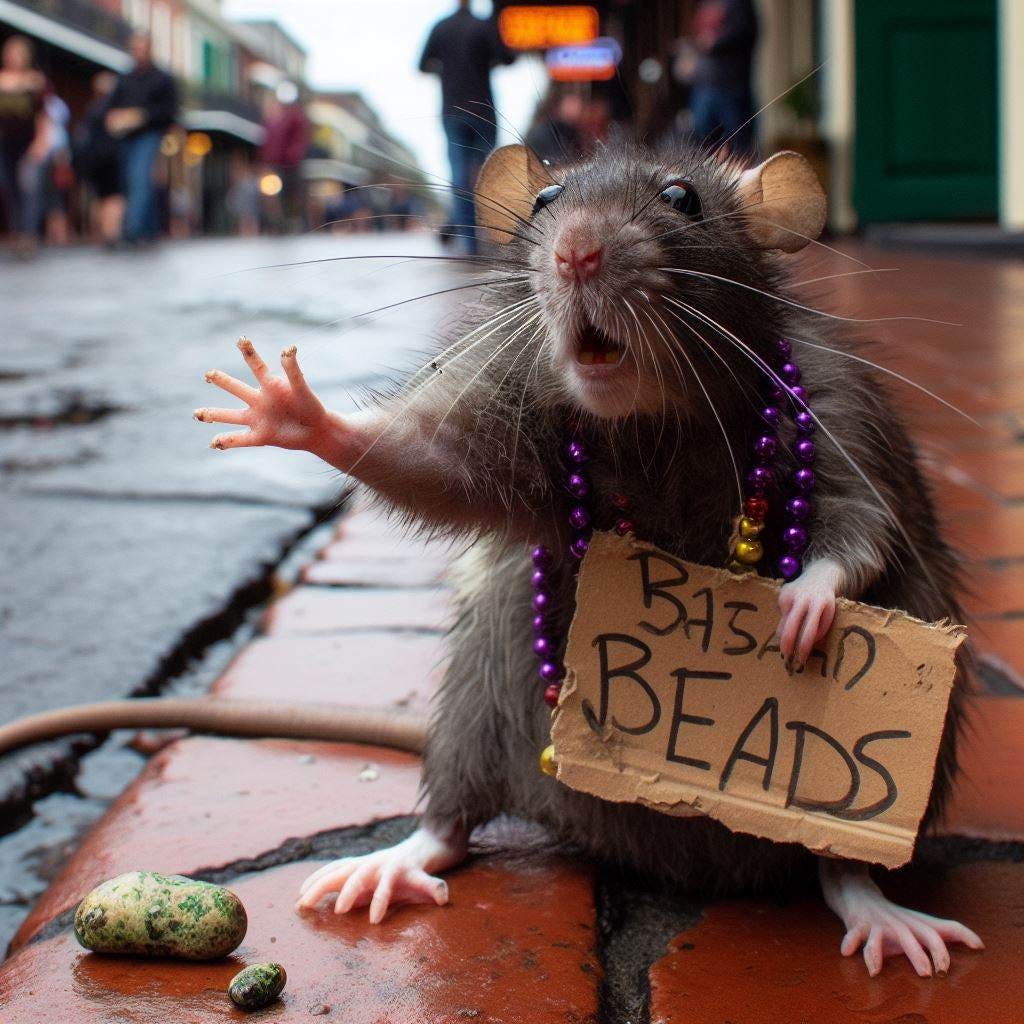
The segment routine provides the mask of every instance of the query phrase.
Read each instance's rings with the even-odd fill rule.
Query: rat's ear
[[[518,218],[529,220],[537,193],[552,180],[543,164],[532,150],[522,145],[515,144],[502,147],[492,152],[482,167],[475,189],[476,218],[487,240],[499,243],[511,242],[519,223]]]
[[[739,176],[737,190],[748,224],[749,233],[760,248],[796,252],[818,236],[824,227],[826,216],[826,198],[814,171],[805,158],[794,152],[786,151],[774,155],[758,166],[745,171]]]

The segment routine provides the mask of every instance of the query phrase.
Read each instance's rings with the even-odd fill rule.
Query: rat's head
[[[548,363],[563,396],[595,416],[609,419],[689,406],[696,353],[702,366],[707,366],[707,336],[723,342],[722,330],[742,331],[744,322],[764,320],[766,306],[755,290],[772,285],[769,250],[795,251],[817,236],[824,223],[825,199],[811,167],[796,153],[781,153],[746,171],[695,148],[663,160],[642,151],[603,152],[588,162],[552,173],[524,146],[508,146],[493,152],[482,170],[477,188],[477,217],[490,241],[517,245],[528,268],[529,284],[543,311]]]

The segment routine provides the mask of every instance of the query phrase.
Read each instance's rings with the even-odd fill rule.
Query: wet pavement
[[[838,955],[842,928],[817,897],[703,904],[564,855],[525,827],[509,824],[481,836],[469,863],[449,875],[451,906],[401,908],[375,929],[361,912],[337,920],[327,906],[299,915],[291,907],[297,882],[326,859],[389,845],[413,828],[419,767],[414,756],[344,744],[186,737],[160,750],[68,861],[63,848],[39,869],[59,874],[18,931],[12,956],[0,971],[0,1003],[12,1023],[60,1017],[82,1021],[238,1019],[223,991],[240,964],[279,959],[291,976],[282,1001],[265,1014],[274,1020],[425,1021],[551,1022],[765,1024],[770,1021],[942,1024],[955,1021],[1016,1022],[1023,993],[1016,968],[1024,951],[1024,763],[1018,754],[1024,721],[1024,664],[1019,629],[1024,613],[1024,557],[1017,528],[1022,506],[1014,473],[1024,434],[1024,265],[973,260],[962,262],[856,248],[851,252],[877,266],[901,266],[900,274],[835,278],[829,308],[866,317],[912,314],[968,324],[958,329],[923,323],[874,325],[887,344],[876,357],[955,402],[979,421],[974,427],[907,388],[898,394],[925,451],[946,528],[967,552],[970,605],[983,670],[960,780],[945,821],[922,845],[922,864],[886,877],[882,885],[920,908],[961,918],[989,943],[984,953],[955,949],[949,976],[922,980],[900,959],[869,980],[861,960]],[[294,553],[296,584],[271,604],[224,672],[207,656],[216,696],[270,700],[283,693],[383,707],[423,707],[438,684],[445,621],[444,552],[398,540],[374,517],[356,509]],[[100,957],[77,947],[67,917],[84,892],[103,877],[142,867],[202,876],[235,887],[250,909],[250,933],[234,958],[206,965]],[[54,822],[105,804],[117,785],[91,765],[84,759],[76,804],[60,792],[37,804],[38,820],[8,839],[22,852]],[[806,277],[850,270],[846,260],[818,258],[808,264]]]
[[[345,256],[435,254],[433,242],[421,235],[376,235],[357,238],[310,236],[302,239],[174,243],[152,252],[116,255],[81,249],[47,253],[32,263],[5,262],[0,270],[0,302],[4,322],[0,356],[0,560],[5,578],[0,607],[0,706],[9,718],[63,705],[175,688],[205,689],[245,635],[247,617],[269,595],[285,555],[337,508],[341,477],[311,456],[274,450],[215,453],[206,446],[215,429],[192,421],[192,408],[213,402],[214,393],[201,377],[212,365],[245,375],[234,341],[243,333],[253,338],[270,361],[287,344],[298,344],[304,366],[326,401],[340,409],[431,341],[429,325],[446,310],[444,296],[365,318],[369,310],[453,284],[453,272],[436,262],[350,260],[255,271],[248,268]],[[47,744],[0,759],[0,835],[30,820],[17,838],[0,839],[0,945],[4,946],[28,900],[43,889],[53,852],[72,842],[103,808],[78,776],[82,798],[47,791],[71,787],[84,739]],[[116,795],[143,763],[118,740],[94,756],[92,775],[110,779]]]

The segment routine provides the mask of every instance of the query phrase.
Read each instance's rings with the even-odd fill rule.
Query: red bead
[[[544,699],[549,707],[554,708],[558,703],[561,687],[560,683],[555,682],[547,685],[544,691]]]
[[[612,502],[616,508],[623,510],[627,508],[629,503],[629,499],[625,494],[619,493],[615,493],[612,498]]]
[[[619,536],[623,536],[634,531],[635,525],[631,520],[623,518],[618,521],[615,526],[615,531]]]
[[[769,508],[769,503],[764,497],[753,496],[746,499],[744,503],[744,510],[747,516],[758,521],[763,522],[767,516]]]

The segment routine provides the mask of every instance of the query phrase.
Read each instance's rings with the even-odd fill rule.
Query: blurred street
[[[415,255],[436,251],[424,236],[408,235],[193,242],[142,254],[98,257],[94,250],[65,250],[30,264],[7,264],[0,275],[0,302],[6,326],[0,373],[0,559],[5,567],[0,622],[0,700],[6,720],[46,708],[180,686],[202,688],[234,647],[230,639],[250,608],[268,595],[275,566],[338,501],[339,476],[308,455],[272,450],[217,453],[206,447],[215,430],[192,420],[190,411],[215,397],[201,375],[214,365],[241,376],[247,373],[233,342],[243,333],[254,339],[270,362],[286,344],[298,344],[308,374],[327,402],[346,409],[361,386],[376,383],[388,369],[406,367],[445,308],[445,295],[353,323],[350,317],[453,283],[443,262],[353,261],[249,272],[264,264],[370,254]],[[67,761],[71,743],[56,743],[5,759],[0,767],[0,805],[9,826],[32,789],[52,789],[54,769]],[[59,795],[58,832],[76,828],[80,810],[69,812]],[[19,896],[9,879],[0,881],[0,905]]]

